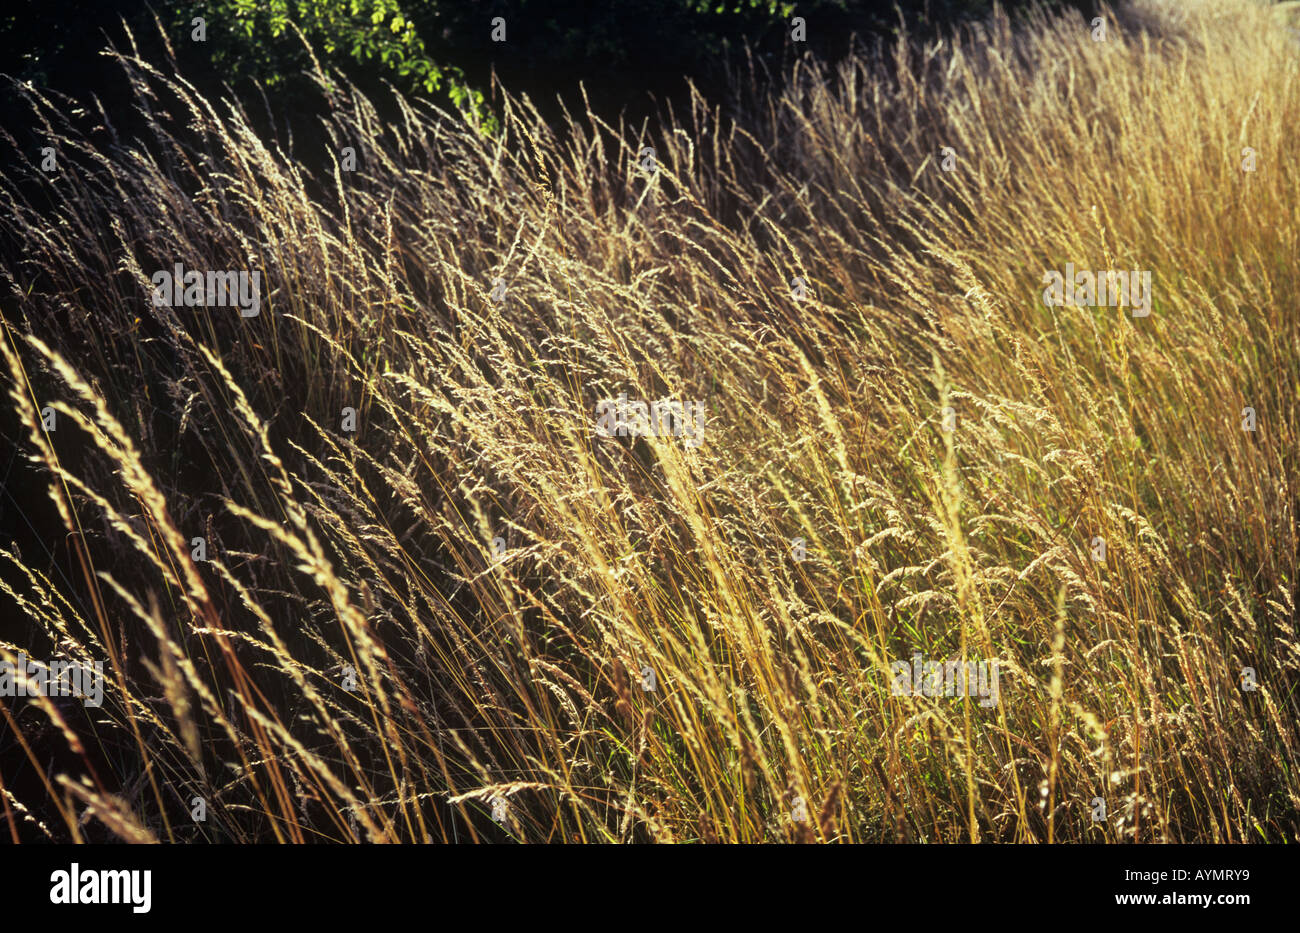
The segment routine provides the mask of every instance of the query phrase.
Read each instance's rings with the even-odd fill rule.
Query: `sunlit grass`
[[[1297,838],[1296,564],[1298,179],[1289,149],[1300,118],[1300,50],[1274,17],[1251,4],[1143,2],[1096,42],[1080,17],[996,19],[928,49],[905,44],[828,69],[804,60],[780,92],[763,92],[741,75],[727,110],[702,99],[655,130],[608,125],[588,114],[549,128],[524,100],[509,98],[496,138],[413,103],[386,126],[368,101],[321,78],[331,152],[356,147],[358,171],[310,175],[287,149],[257,137],[240,109],[199,98],[167,67],[122,58],[152,130],[145,140],[79,135],[54,102],[32,99],[59,153],[60,171],[46,176],[30,152],[0,188],[0,223],[24,254],[6,273],[17,312],[4,341],[10,397],[68,534],[68,584],[40,549],[4,547],[0,585],[30,622],[31,640],[4,651],[106,661],[106,704],[93,715],[35,700],[57,728],[34,746],[5,700],[3,798],[15,839],[442,841],[1272,841]],[[262,312],[151,306],[150,274],[173,265],[263,272]],[[705,402],[704,443],[595,436],[595,403],[619,395]],[[1066,265],[1152,271],[1153,313],[1043,305],[1041,277]],[[891,660],[996,659],[1001,701],[891,695]],[[84,767],[43,778],[50,743],[66,743]],[[11,792],[18,771],[41,774],[42,798]],[[340,431],[343,407],[359,412],[356,434]],[[660,171],[643,173],[637,154],[649,145]],[[207,822],[190,820],[193,796],[207,801]],[[191,559],[193,537],[205,537],[209,562]],[[791,298],[792,277],[807,278],[810,298]]]

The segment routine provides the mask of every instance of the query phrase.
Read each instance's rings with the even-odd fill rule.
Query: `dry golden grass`
[[[166,66],[122,57],[150,132],[141,139],[79,134],[54,102],[32,99],[61,158],[58,174],[13,175],[0,186],[0,224],[23,254],[6,272],[13,309],[3,345],[11,400],[69,537],[1,553],[0,585],[30,626],[0,653],[106,661],[105,705],[91,717],[44,699],[20,719],[6,700],[1,794],[12,838],[281,841],[1277,841],[1300,836],[1295,627],[1299,178],[1289,152],[1300,117],[1300,48],[1278,18],[1251,4],[1145,0],[1094,41],[1081,18],[995,19],[927,49],[907,43],[830,68],[801,62],[781,92],[758,92],[744,75],[727,110],[702,98],[656,127],[609,126],[588,114],[549,128],[525,101],[508,97],[499,136],[405,101],[393,126],[354,91],[321,74],[331,152],[355,146],[359,170],[313,177],[288,148],[259,137],[239,106],[203,100]],[[595,436],[595,403],[617,395],[704,401],[704,443]],[[1153,271],[1153,311],[1043,306],[1041,276],[1066,265]],[[1001,701],[892,695],[889,662],[913,655],[997,660]],[[153,271],[260,269],[262,312],[151,306]],[[64,745],[78,765],[47,774],[48,746]],[[49,552],[69,555],[71,581],[52,570]],[[645,145],[656,148],[658,174],[637,167]],[[359,412],[355,435],[339,430],[345,405]],[[193,796],[207,800],[207,822],[189,819]],[[791,299],[792,277],[806,277],[811,297]],[[194,536],[206,537],[208,562],[191,559]],[[1256,173],[1240,169],[1245,146],[1259,153]],[[57,411],[57,431],[40,429],[44,405]],[[1243,407],[1258,411],[1257,431],[1241,430]]]

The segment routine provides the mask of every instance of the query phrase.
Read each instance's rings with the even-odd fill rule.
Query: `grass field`
[[[6,260],[4,353],[11,502],[33,515],[30,531],[0,546],[0,587],[10,603],[0,655],[104,663],[103,707],[47,696],[0,701],[0,798],[13,841],[1280,842],[1300,837],[1296,611],[1300,180],[1292,154],[1300,121],[1300,47],[1281,16],[1251,3],[1138,0],[1097,30],[1077,14],[995,18],[931,46],[905,42],[828,67],[804,59],[777,91],[741,72],[732,91],[646,126],[611,125],[588,113],[557,127],[509,95],[496,136],[405,100],[393,122],[341,81],[318,76],[330,115],[318,145],[266,137],[240,105],[197,97],[174,62],[121,61],[141,108],[140,133],[82,129],[63,102],[30,96],[57,163],[8,148],[0,205]],[[258,271],[260,310],[155,304],[155,272]],[[1149,307],[1048,305],[1044,279],[1065,268],[1150,272]],[[600,401],[699,402],[695,434],[598,431]],[[997,695],[896,687],[917,657],[993,668]]]

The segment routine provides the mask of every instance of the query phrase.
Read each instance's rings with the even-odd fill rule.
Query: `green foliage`
[[[214,65],[232,76],[254,78],[269,87],[281,86],[286,79],[309,65],[308,51],[296,37],[300,33],[323,64],[338,66],[357,65],[392,81],[404,90],[443,95],[459,108],[487,120],[483,94],[470,86],[462,70],[453,64],[435,62],[426,51],[425,43],[397,0],[214,0],[204,3],[184,2],[177,6],[173,21],[186,30],[194,17],[203,16],[208,26],[208,37]]]
[[[466,113],[483,127],[494,126],[485,96],[494,75],[507,87],[528,93],[546,114],[557,94],[570,95],[582,81],[596,111],[608,116],[628,108],[644,116],[650,94],[660,101],[680,98],[686,76],[702,86],[723,86],[725,69],[748,44],[769,67],[788,55],[808,52],[833,61],[849,51],[849,36],[887,33],[899,27],[898,7],[909,24],[927,28],[988,11],[988,0],[887,0],[877,3],[850,3],[846,0],[634,0],[597,4],[584,0],[488,0],[470,3],[441,0],[153,0],[152,6],[185,62],[186,75],[209,94],[222,84],[255,81],[282,97],[298,99],[310,91],[301,77],[315,59],[371,92],[387,80],[405,94],[429,95]],[[110,79],[97,53],[109,40],[124,48],[123,22],[151,56],[160,52],[151,9],[132,0],[8,0],[0,17],[0,70],[66,92],[102,87]],[[807,42],[790,43],[790,20],[796,15],[806,18]],[[500,15],[506,21],[507,41],[492,42],[493,20]],[[190,42],[194,18],[205,20],[206,42]]]
[[[601,104],[617,107],[648,92],[662,96],[680,90],[682,75],[709,82],[721,79],[721,68],[747,42],[770,57],[789,45],[790,19],[797,14],[808,20],[809,39],[795,49],[833,58],[846,52],[849,34],[888,31],[899,24],[894,4],[850,4],[845,0],[810,0],[797,4],[780,0],[629,0],[596,6],[584,0],[524,0],[468,4],[428,0],[173,0],[171,22],[187,31],[194,16],[205,16],[212,63],[223,75],[254,78],[274,88],[311,64],[299,32],[323,63],[341,69],[353,80],[387,79],[405,91],[440,96],[481,121],[490,122],[483,92],[493,74],[544,102],[584,81]],[[911,19],[948,18],[987,6],[984,0],[933,0],[928,4],[900,3]],[[508,37],[504,44],[491,41],[492,22],[498,16],[505,18]]]

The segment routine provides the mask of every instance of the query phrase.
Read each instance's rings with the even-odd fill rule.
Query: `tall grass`
[[[1281,23],[1255,4],[1144,0],[1109,21],[1104,43],[1078,15],[991,19],[927,48],[906,40],[830,67],[803,59],[778,92],[738,74],[730,101],[704,99],[652,126],[610,125],[589,112],[549,127],[526,100],[507,95],[498,135],[400,98],[397,121],[322,72],[330,171],[311,173],[289,142],[260,136],[240,104],[200,98],[175,65],[119,56],[145,131],[79,130],[65,104],[23,89],[60,160],[52,175],[26,150],[0,188],[10,314],[3,346],[10,402],[61,522],[60,539],[2,546],[0,584],[27,624],[0,654],[106,661],[103,709],[50,698],[2,701],[0,792],[12,839],[310,841],[1277,841],[1298,838],[1296,569],[1299,177],[1290,167],[1300,111],[1300,51]],[[1153,270],[1153,313],[1043,305],[1042,274],[1065,267]],[[596,437],[595,403],[619,395],[704,401],[704,439]],[[185,268],[263,272],[262,312],[152,306],[152,272]],[[1001,700],[892,695],[891,660],[995,659]],[[659,172],[639,169],[641,147],[655,147]],[[358,410],[358,431],[340,430],[344,406]],[[340,169],[342,147],[357,149],[357,171]],[[809,298],[791,298],[792,277],[808,280]]]

